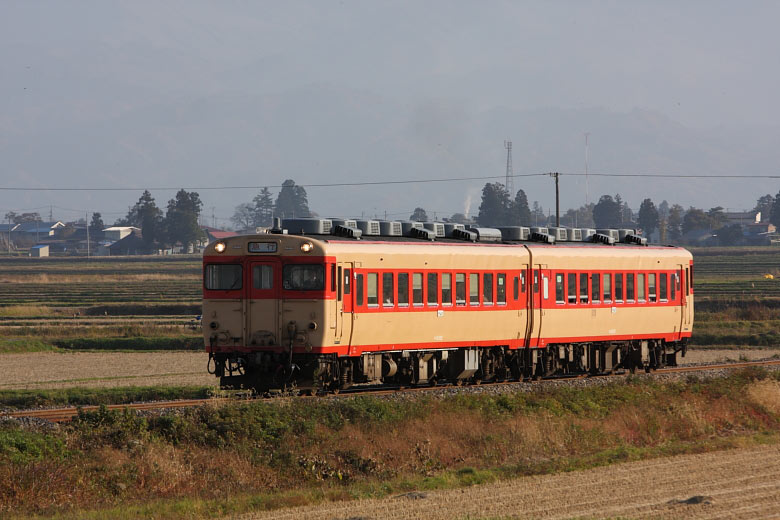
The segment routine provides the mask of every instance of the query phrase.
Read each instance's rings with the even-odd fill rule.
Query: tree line
[[[274,201],[272,193],[267,187],[262,188],[260,192],[255,196],[251,202],[239,204],[235,209],[234,214],[231,218],[231,222],[239,229],[252,229],[258,227],[267,227],[271,225],[274,217],[291,218],[307,218],[312,216],[308,203],[307,193],[304,187],[296,184],[294,180],[288,179],[282,182],[282,186]]]

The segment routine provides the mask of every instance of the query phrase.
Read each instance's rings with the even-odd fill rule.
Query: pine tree
[[[603,195],[593,209],[593,217],[596,227],[604,229],[609,228],[615,228],[619,226],[621,222],[621,216],[622,200],[619,201],[614,199],[609,195]]]
[[[674,204],[669,209],[666,225],[667,237],[670,242],[675,243],[680,240],[682,235],[683,207],[678,204]]]
[[[90,233],[102,232],[105,227],[104,223],[102,219],[102,216],[100,212],[96,212],[92,214],[91,222],[89,226],[90,230]]]
[[[638,223],[645,235],[649,240],[654,231],[659,227],[659,214],[654,204],[650,198],[647,198],[641,203],[638,215]]]
[[[428,217],[426,211],[420,207],[416,207],[413,212],[411,216],[410,214],[409,220],[413,221],[424,222],[428,222]]]
[[[528,204],[528,200],[524,190],[521,189],[516,193],[515,197],[510,206],[510,218],[508,224],[516,226],[530,226],[532,221],[531,211]]]
[[[774,197],[774,201],[771,209],[770,222],[777,227],[780,228],[780,192]]]
[[[307,218],[311,215],[308,205],[307,195],[305,189],[301,186],[296,185],[293,180],[289,179],[282,182],[282,187],[277,197],[274,207],[274,214],[286,218]]]
[[[508,225],[509,221],[509,194],[505,187],[500,183],[488,183],[483,187],[482,199],[477,220],[480,226],[492,227]]]
[[[259,194],[255,196],[253,200],[254,208],[254,226],[261,226],[266,227],[271,226],[274,214],[274,205],[272,195],[270,191],[267,187],[263,187]]]
[[[162,216],[162,212],[156,205],[155,200],[151,195],[149,191],[145,190],[136,204],[129,209],[127,216],[123,219],[117,221],[117,225],[124,226],[131,226],[140,228],[142,232],[143,242],[148,247],[155,242],[164,240]]]
[[[772,209],[774,204],[774,198],[770,194],[766,194],[758,199],[756,205],[754,209],[755,212],[761,213],[761,221],[764,222],[770,221],[772,213]]]
[[[198,220],[202,206],[198,192],[186,192],[183,188],[176,193],[175,199],[169,200],[165,219],[165,226],[168,243],[172,245],[179,241],[186,248],[189,244],[194,244],[202,238],[203,233],[198,224]]]

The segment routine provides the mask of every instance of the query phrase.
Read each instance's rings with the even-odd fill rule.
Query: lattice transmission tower
[[[512,155],[512,142],[508,140],[503,143],[507,151],[506,176],[505,185],[511,200],[514,196],[513,176]]]

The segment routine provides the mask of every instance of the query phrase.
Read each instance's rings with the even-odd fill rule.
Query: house
[[[238,235],[238,233],[231,231],[226,231],[206,226],[201,227],[205,234],[209,244],[218,240]]]
[[[31,237],[37,237],[54,236],[57,229],[66,227],[64,223],[60,221],[45,222],[41,221],[22,222],[15,228],[11,232],[21,234]]]
[[[99,250],[98,254],[107,253],[108,256],[142,255],[155,253],[157,251],[149,247],[144,241],[140,230],[134,230],[132,233],[117,241],[107,246],[103,246],[105,250]]]
[[[136,232],[140,232],[142,230],[136,227],[130,226],[115,226],[103,229],[104,239],[112,241],[118,241]]]
[[[732,224],[746,225],[761,222],[761,213],[754,211],[748,211],[746,212],[725,212],[723,213],[726,219],[724,225],[734,225]]]

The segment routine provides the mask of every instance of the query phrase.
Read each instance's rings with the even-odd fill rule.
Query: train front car
[[[221,386],[236,388],[254,388],[261,391],[292,386],[304,390],[322,386],[317,379],[326,379],[331,369],[331,356],[323,355],[321,345],[332,344],[335,330],[331,322],[336,317],[329,311],[336,299],[335,259],[325,256],[325,242],[309,237],[268,234],[232,237],[209,245],[204,253],[203,321],[204,339],[209,356],[209,371],[219,377]]]

